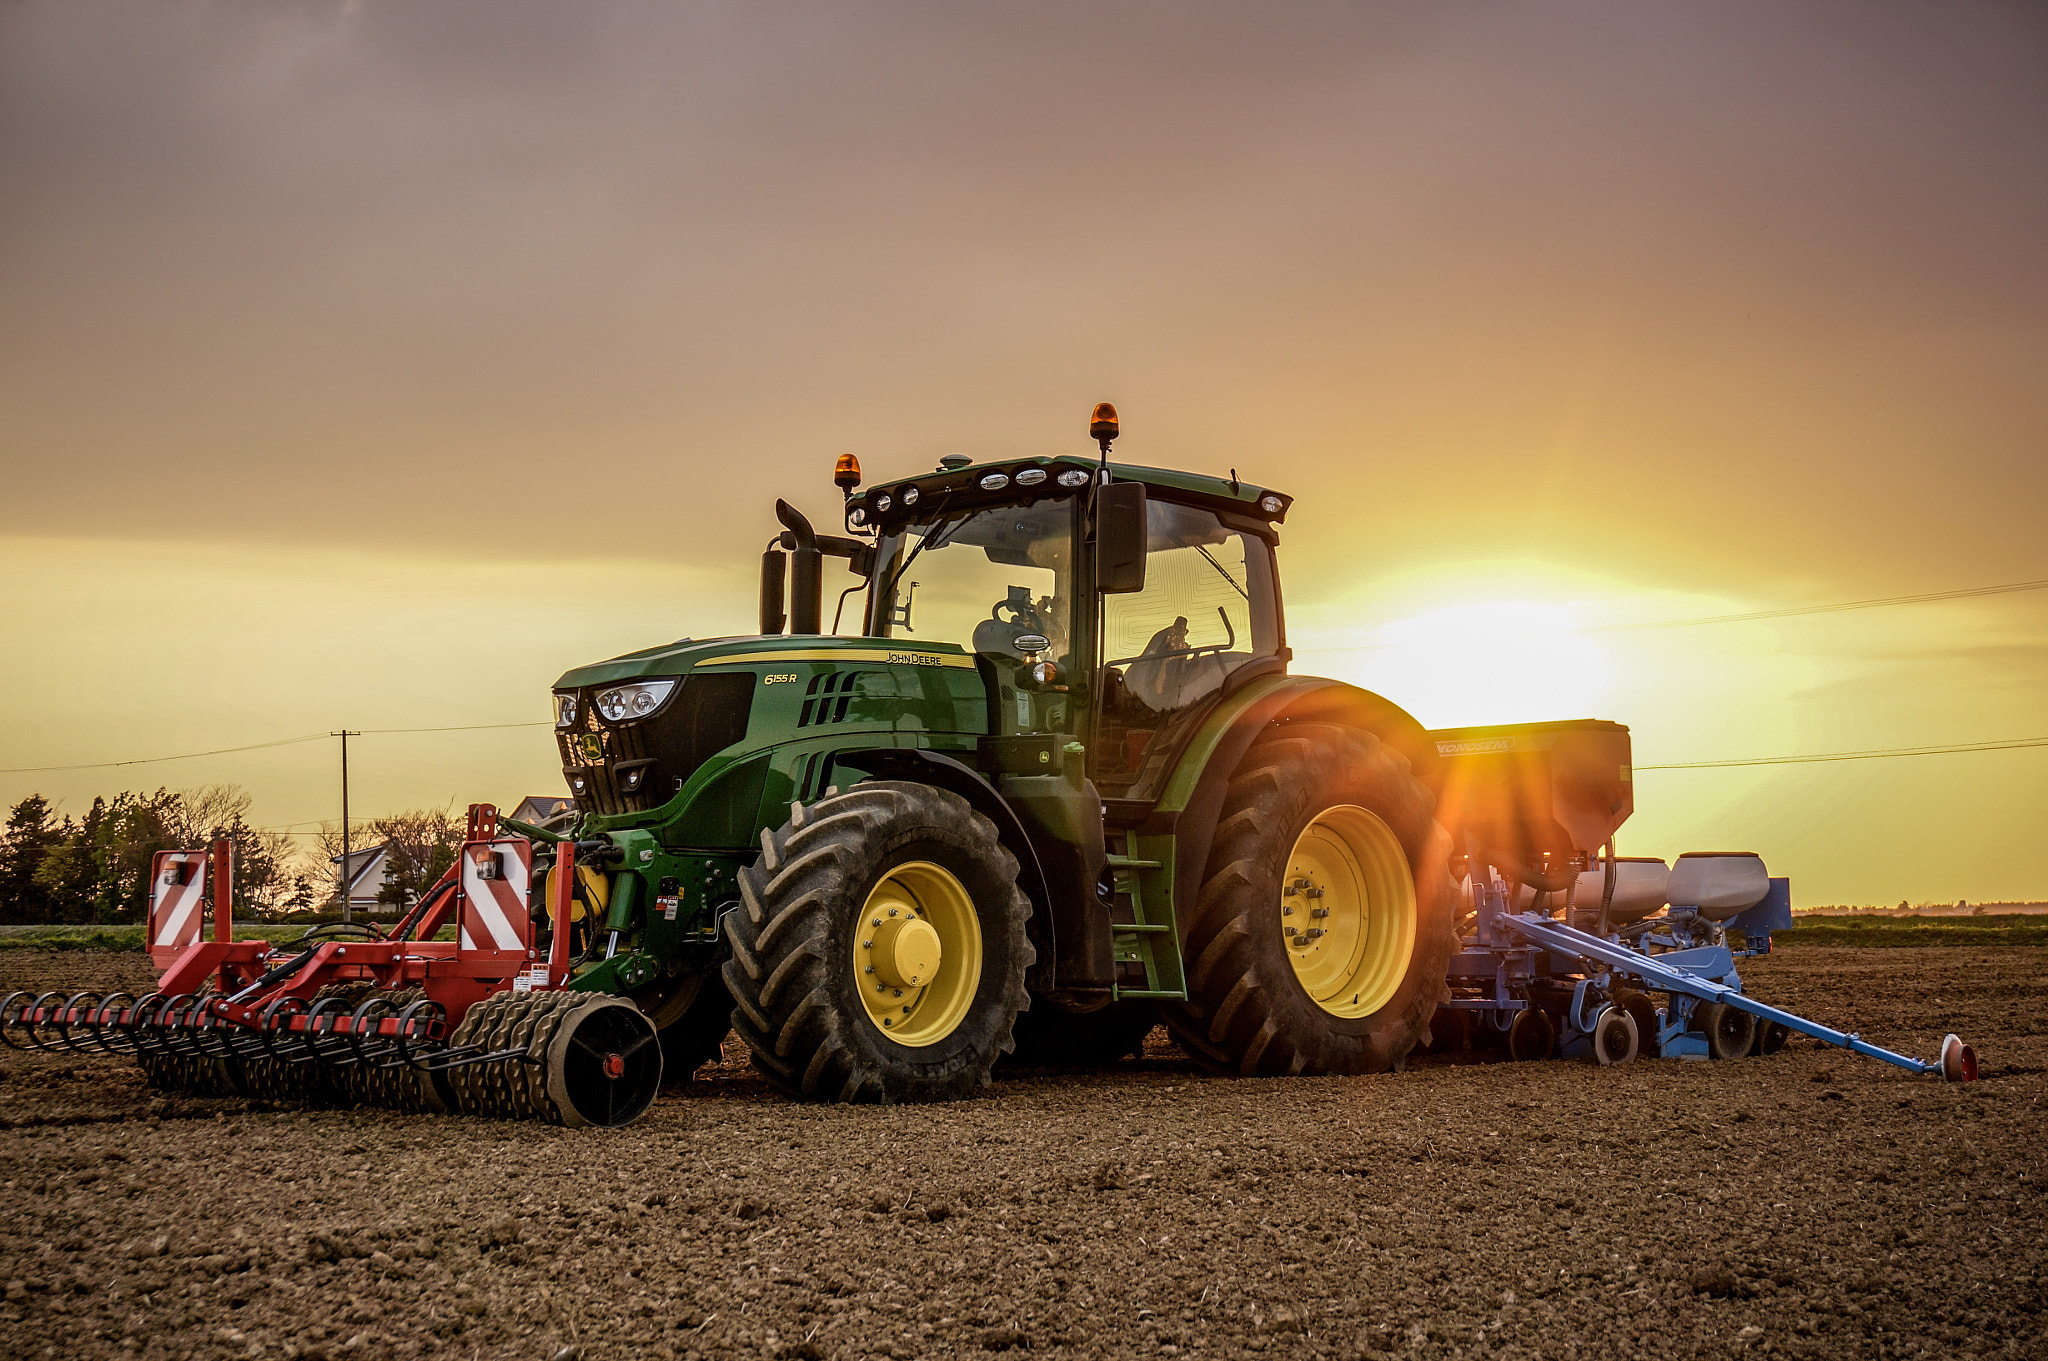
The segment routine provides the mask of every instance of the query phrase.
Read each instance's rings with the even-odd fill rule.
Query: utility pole
[[[350,890],[349,863],[351,847],[348,794],[347,742],[349,737],[362,735],[359,731],[341,730],[330,734],[341,738],[341,799],[342,817],[341,821],[343,849],[339,869],[340,898],[343,922],[352,922],[352,908]]]

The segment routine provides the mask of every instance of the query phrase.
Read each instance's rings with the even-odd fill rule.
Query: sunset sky
[[[959,450],[980,457],[1085,451],[1089,405],[1118,403],[1121,459],[1244,476],[1298,496],[1281,544],[1297,667],[1377,688],[1433,726],[1594,715],[1630,724],[1641,765],[2048,737],[2048,590],[1734,624],[1603,633],[1605,627],[2048,579],[2048,10],[2032,3],[788,4],[22,3],[0,8],[0,800],[42,791],[79,813],[99,791],[240,781],[264,825],[304,830],[339,813],[332,741],[116,769],[26,770],[241,746],[328,731],[537,722],[564,668],[680,636],[752,631],[754,569],[779,494],[825,516],[838,452],[887,477]],[[1758,849],[1804,904],[2048,897],[2048,748],[1835,763],[1642,772],[1624,853]],[[366,736],[351,747],[357,813],[561,792],[551,736],[536,727]]]

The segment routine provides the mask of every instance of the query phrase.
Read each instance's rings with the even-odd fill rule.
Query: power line
[[[1724,760],[1637,765],[1632,768],[1637,771],[1741,767],[1843,761],[2048,747],[2048,737],[2026,739],[1937,745],[1930,746]]]
[[[1733,614],[1591,627],[1575,630],[1582,633],[1612,633],[1744,622],[1785,617],[1851,611],[1892,606],[1953,600],[2030,591],[2048,588],[2048,579],[1830,604],[1784,608]]]
[[[323,740],[335,736],[332,731],[293,738],[195,753],[107,762],[20,768],[0,768],[0,774],[33,773],[112,768],[159,763],[272,748]],[[360,732],[380,735],[491,730],[552,725],[545,719],[525,722],[469,725],[352,730],[351,735]]]
[[[293,745],[326,739],[330,734],[320,733],[295,738],[196,753],[108,762],[38,767],[0,769],[0,773],[39,773],[61,771],[111,768],[165,762]]]
[[[2048,578],[2028,581],[1899,596],[1718,615],[1659,620],[1568,629],[1560,632],[1584,634],[1608,634],[1734,623],[1982,597],[2048,589]],[[1413,644],[1379,643],[1321,647],[1303,646],[1299,651],[1321,653],[1396,649]]]
[[[440,727],[419,727],[357,730],[362,733],[379,734],[433,733],[506,729],[549,726],[555,726],[547,719],[521,722]]]

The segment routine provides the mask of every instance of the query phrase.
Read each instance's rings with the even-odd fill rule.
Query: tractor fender
[[[1230,777],[1259,734],[1277,722],[1329,723],[1371,733],[1407,757],[1413,772],[1435,793],[1438,787],[1440,759],[1424,725],[1393,702],[1355,686],[1321,677],[1262,676],[1223,698],[1188,743],[1165,782],[1145,831],[1174,835],[1176,896],[1191,905],[1206,875],[1207,863]],[[1177,919],[1185,924],[1190,912],[1177,909]]]
[[[1039,955],[1031,972],[1046,978],[1055,977],[1056,943],[1048,882],[1032,842],[1018,814],[982,774],[949,754],[920,748],[876,748],[833,753],[833,764],[880,777],[932,785],[957,793],[996,825],[1003,844],[1015,854],[1019,863],[1020,885],[1034,909],[1026,928]]]

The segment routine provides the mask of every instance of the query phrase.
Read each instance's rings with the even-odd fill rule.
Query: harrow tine
[[[372,1067],[394,1047],[390,1041],[365,1033],[387,1019],[394,1018],[397,1013],[389,1000],[381,996],[373,995],[360,1004],[351,1015],[347,1040],[356,1063],[365,1068]],[[377,1039],[378,1043],[372,1044],[371,1039]]]
[[[148,1056],[153,1057],[168,1056],[168,1051],[158,1030],[158,1016],[172,997],[160,992],[151,992],[143,995],[131,1010],[126,1026],[134,1052],[138,1057]]]
[[[103,1051],[110,1054],[133,1053],[135,1048],[132,1032],[120,1041],[114,1037],[120,1033],[122,1020],[127,1011],[135,1005],[135,996],[124,992],[115,992],[105,996],[84,1020],[93,1042]],[[110,1028],[115,1034],[108,1034]]]
[[[338,998],[325,998],[314,1002],[306,1014],[306,1021],[300,1039],[309,1061],[317,1061],[338,1067],[353,1066],[353,1057],[339,1057],[351,1050],[348,1036],[327,1039],[323,1043],[323,1037],[331,1037],[335,1021],[339,1019],[344,1003]]]
[[[52,1023],[57,1031],[60,1043],[65,1050],[78,1053],[86,1052],[87,1039],[73,1036],[72,1027],[85,1021],[89,1013],[83,1006],[87,998],[95,1007],[100,1001],[100,995],[90,991],[80,991],[70,996]]]
[[[290,1038],[290,1025],[293,1018],[307,1014],[309,1008],[303,999],[288,994],[271,1000],[258,1015],[258,1036],[266,1056],[281,1063],[296,1065],[311,1061],[307,1058],[290,1052],[281,1052],[277,1039],[280,1034]]]
[[[152,1017],[152,1026],[163,1045],[164,1054],[180,1057],[200,1056],[204,1052],[190,1032],[190,1018],[200,1001],[195,994],[175,994],[159,1005]]]
[[[210,1005],[203,1004],[193,1023],[194,1041],[217,1058],[237,1062],[254,1054],[258,1047],[258,1038],[245,1027],[219,1015]]]
[[[410,1046],[415,1041],[425,1040],[431,1043],[434,1031],[445,1021],[446,1009],[439,1003],[431,999],[424,998],[409,1005],[399,1014],[395,1045],[398,1055],[397,1062],[381,1065],[387,1067],[411,1067],[423,1072],[429,1071],[421,1060],[415,1059]]]
[[[25,1032],[31,1044],[37,1049],[47,1052],[57,1052],[59,1045],[44,1034],[44,1028],[52,1022],[60,1004],[61,994],[53,990],[38,995],[26,1014],[27,1020]]]
[[[24,1026],[24,1014],[34,1002],[33,995],[25,991],[13,991],[0,998],[0,1042],[11,1048],[22,1050],[32,1047],[15,1037],[13,1032]]]

